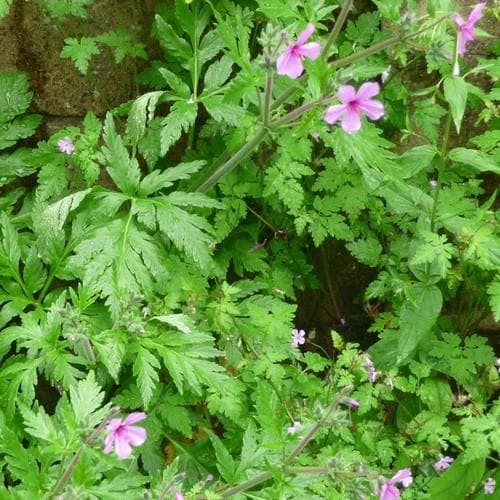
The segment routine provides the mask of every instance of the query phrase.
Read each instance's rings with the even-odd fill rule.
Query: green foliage
[[[417,9],[416,2],[375,2],[376,11],[351,10],[328,55],[304,61],[304,75],[295,80],[275,73],[276,60],[310,21],[317,29],[308,42],[325,45],[343,3],[320,0],[258,2],[179,0],[157,7],[152,32],[164,54],[138,43],[122,28],[95,36],[67,38],[61,56],[72,60],[82,74],[89,75],[91,60],[107,46],[118,63],[153,53],[161,56],[140,74],[141,94],[99,118],[89,111],[79,126],[66,127],[35,145],[23,141],[33,135],[41,118],[27,114],[31,100],[26,74],[0,73],[0,219],[0,392],[5,396],[0,414],[0,497],[12,498],[168,498],[180,491],[187,498],[371,498],[399,469],[410,468],[415,479],[402,498],[481,498],[487,476],[500,479],[495,457],[499,448],[498,359],[483,330],[500,317],[500,252],[495,188],[490,179],[498,171],[499,139],[494,118],[497,89],[477,88],[470,76],[484,70],[492,81],[499,76],[496,61],[481,60],[478,66],[453,77],[449,59],[456,33],[437,17],[457,10],[450,2],[429,2],[427,16],[400,13]],[[380,81],[384,117],[377,121],[362,117],[360,130],[348,135],[339,123],[327,127],[322,117],[342,84],[358,87],[368,79]],[[40,2],[49,17],[87,16],[91,0]],[[148,416],[136,424],[144,431],[115,429],[129,413],[145,411]],[[120,439],[131,438],[131,459],[119,460]],[[448,470],[436,471],[435,464],[443,455],[456,459]],[[370,283],[365,290],[355,279],[360,272]],[[104,442],[110,443],[115,428],[112,453],[103,454]],[[421,78],[414,68],[427,64],[428,74]],[[61,140],[72,144],[75,150],[61,151]],[[0,3],[1,16],[10,2]]]

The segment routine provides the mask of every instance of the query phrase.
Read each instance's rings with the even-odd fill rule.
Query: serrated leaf
[[[158,371],[160,368],[160,364],[157,358],[148,350],[140,346],[139,346],[136,352],[136,355],[133,366],[133,373],[137,378],[137,382],[145,408],[147,408],[152,397],[154,389],[159,381]]]
[[[455,148],[449,152],[449,158],[453,161],[471,166],[482,172],[490,171],[500,175],[500,167],[494,160],[494,159],[485,153],[475,150],[463,148]]]
[[[157,91],[144,94],[134,101],[127,120],[127,134],[130,138],[133,144],[137,144],[144,135],[146,128],[146,123],[153,119],[155,108],[159,99],[164,93],[163,91]]]
[[[455,126],[458,134],[460,132],[460,128],[467,102],[467,97],[468,91],[467,84],[462,77],[454,76],[447,76],[444,81],[444,95],[449,105]]]
[[[500,280],[498,278],[489,284],[487,291],[489,296],[489,302],[495,321],[500,321]]]
[[[443,299],[441,292],[436,286],[415,285],[412,289],[413,293],[413,297],[406,300],[401,308],[400,317],[400,330],[398,338],[398,355],[397,362],[400,363],[406,361],[422,339],[428,334],[434,325],[441,311]]]
[[[91,37],[83,37],[79,39],[73,38],[67,38],[64,40],[65,46],[62,50],[60,56],[63,58],[70,58],[74,63],[78,70],[84,75],[87,73],[90,60],[92,56],[101,53],[97,46],[96,39]]]
[[[134,195],[139,185],[140,177],[140,169],[136,158],[131,158],[127,149],[124,144],[122,139],[116,132],[114,121],[112,116],[109,112],[106,117],[104,129],[104,138],[106,146],[103,149],[107,164],[106,168],[114,182],[121,191],[129,195]]]
[[[155,31],[158,37],[160,44],[165,50],[169,54],[182,61],[188,61],[193,57],[193,53],[189,43],[175,32],[171,25],[166,22],[160,15],[155,15]]]
[[[109,411],[109,404],[103,407],[104,397],[105,396],[95,379],[94,371],[90,371],[86,379],[80,381],[76,384],[70,387],[70,399],[72,408],[77,422],[84,428],[93,428],[101,422]]]
[[[188,100],[192,93],[190,87],[178,76],[165,68],[161,67],[157,69],[166,82],[171,88],[176,96],[184,100]]]
[[[214,434],[210,434],[210,439],[214,448],[217,461],[217,467],[223,479],[228,483],[234,482],[236,467],[235,462],[233,458],[221,440]]]
[[[167,117],[163,120],[160,134],[161,142],[161,154],[165,155],[170,148],[181,136],[182,132],[187,132],[192,125],[193,127],[197,114],[197,104],[193,102],[180,101],[175,103],[174,103]]]
[[[174,181],[187,179],[205,165],[204,161],[199,160],[187,163],[182,163],[174,167],[171,167],[164,170],[155,170],[143,178],[138,189],[138,195],[146,197],[164,188],[170,187]]]
[[[204,90],[208,90],[219,89],[229,78],[231,74],[232,70],[233,63],[232,59],[225,55],[210,65],[207,70],[204,77]]]

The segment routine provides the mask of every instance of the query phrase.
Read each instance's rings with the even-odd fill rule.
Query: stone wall
[[[61,20],[48,18],[39,8],[34,0],[14,0],[8,15],[0,20],[0,71],[22,70],[29,74],[34,95],[32,111],[44,115],[43,135],[50,134],[59,128],[71,124],[78,124],[81,118],[90,110],[101,116],[106,110],[136,95],[135,74],[140,69],[141,61],[126,60],[119,64],[114,64],[114,57],[109,49],[103,47],[101,54],[92,58],[89,71],[91,78],[83,76],[69,59],[62,59],[60,55],[66,37],[95,36],[122,26],[135,35],[137,40],[148,44],[154,13],[155,0],[97,0],[88,10],[89,16],[85,19],[70,16]]]

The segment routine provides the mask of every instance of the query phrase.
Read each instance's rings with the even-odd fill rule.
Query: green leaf
[[[231,103],[225,102],[222,96],[214,95],[203,99],[203,104],[210,115],[218,122],[224,122],[234,126],[238,126],[245,115],[244,109],[237,105]]]
[[[448,415],[451,410],[453,402],[453,395],[448,381],[443,378],[432,377],[424,380],[417,390],[417,394],[425,405],[426,404],[431,411],[436,414]]]
[[[398,338],[398,354],[397,363],[399,364],[407,360],[422,339],[430,332],[438,317],[442,307],[443,298],[439,289],[435,286],[426,286],[418,284],[413,286],[412,291],[412,298],[406,300],[401,308],[400,317],[400,330]]]
[[[164,93],[163,91],[157,91],[155,92],[150,92],[143,95],[134,101],[127,120],[127,134],[130,138],[133,145],[137,144],[142,137],[144,136],[147,122],[153,119],[155,108],[159,99]]]
[[[448,101],[455,126],[458,134],[460,132],[460,128],[467,102],[467,93],[468,95],[467,85],[463,78],[456,76],[447,76],[444,81],[444,89],[445,99]]]
[[[90,371],[86,379],[80,381],[76,384],[70,387],[70,395],[71,405],[77,422],[84,428],[93,428],[101,422],[109,411],[109,404],[102,407],[105,395],[96,381],[94,372]]]
[[[188,100],[192,93],[190,87],[178,76],[165,68],[160,67],[158,70],[163,77],[166,82],[170,87],[173,91],[175,95],[183,100]]]
[[[19,243],[18,235],[17,231],[10,221],[7,213],[3,212],[0,215],[0,227],[2,231],[2,239],[0,243],[0,272],[4,272],[11,276],[15,277],[18,271],[21,254]]]
[[[434,158],[438,152],[434,146],[430,145],[423,145],[421,146],[417,146],[406,152],[400,157],[398,161],[402,168],[402,178],[405,179],[411,178],[419,172],[428,168]]]
[[[27,138],[34,134],[36,128],[40,125],[42,118],[40,115],[25,115],[17,117],[8,125],[0,128],[0,149],[5,149],[15,144],[20,139]]]
[[[61,52],[61,58],[70,58],[74,63],[78,70],[84,75],[87,73],[90,60],[92,56],[101,53],[97,46],[96,39],[91,37],[83,37],[79,40],[75,38],[68,38],[64,39],[65,45]]]
[[[232,72],[233,63],[232,59],[225,55],[210,65],[207,70],[204,77],[204,90],[210,90],[219,89],[229,78]]]
[[[138,191],[138,195],[141,196],[146,197],[162,189],[172,186],[174,181],[188,179],[191,175],[199,170],[206,162],[199,160],[187,163],[182,163],[174,167],[171,167],[164,170],[154,170],[142,179]]]
[[[233,458],[221,440],[215,435],[211,433],[210,435],[210,439],[214,448],[217,461],[217,467],[223,479],[228,483],[234,482],[236,467],[235,462]]]
[[[491,156],[485,153],[475,150],[463,148],[456,148],[450,151],[449,157],[452,161],[469,165],[482,172],[490,171],[500,175],[500,167]]]
[[[175,32],[171,25],[166,22],[160,15],[155,15],[155,32],[158,37],[161,46],[165,49],[166,53],[182,61],[189,61],[193,57],[193,53],[189,43]]]
[[[186,102],[181,101],[174,103],[167,117],[163,120],[160,134],[161,140],[161,154],[165,155],[172,145],[180,138],[183,131],[187,132],[192,125],[193,127],[197,114],[197,104],[193,102]]]
[[[56,429],[55,425],[42,407],[36,413],[22,403],[18,402],[18,407],[22,415],[26,432],[37,438],[50,442],[58,441],[60,439],[60,435]]]
[[[500,280],[498,276],[494,281],[490,283],[487,290],[489,297],[490,295],[489,301],[490,305],[495,321],[500,321]]]
[[[450,492],[453,492],[453,498],[457,500],[464,500],[467,496],[480,482],[484,473],[485,467],[485,459],[479,459],[465,464],[463,460],[463,455],[460,455],[451,466],[441,477],[432,479],[430,483],[429,493],[432,500],[450,500]]]
[[[136,355],[133,366],[133,373],[137,378],[137,382],[145,408],[147,408],[152,398],[153,392],[159,380],[158,370],[160,369],[160,364],[157,358],[148,350],[140,346],[139,346],[136,352]]]
[[[104,129],[104,138],[106,146],[103,149],[107,164],[107,170],[118,188],[124,193],[133,196],[138,188],[140,179],[140,169],[136,158],[131,158],[124,144],[122,139],[116,132],[114,121],[112,115],[107,113]]]
[[[6,15],[8,14],[12,0],[0,0],[0,19]]]
[[[127,56],[136,57],[144,59],[147,59],[147,54],[145,50],[145,45],[142,43],[133,42],[133,34],[121,27],[120,27],[115,30],[101,34],[96,39],[114,50],[115,58],[116,63],[120,63]]]
[[[15,116],[22,114],[28,109],[33,95],[29,90],[28,74],[20,72],[0,72],[0,123],[4,123],[13,120]]]

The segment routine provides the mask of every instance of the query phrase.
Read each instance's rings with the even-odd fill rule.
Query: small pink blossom
[[[453,19],[458,27],[458,52],[460,56],[464,56],[466,52],[466,46],[468,42],[475,39],[474,26],[483,16],[482,11],[486,5],[486,2],[475,5],[466,22],[460,15],[455,15]]]
[[[390,480],[386,481],[379,492],[379,500],[395,500],[399,499],[400,493],[399,489],[395,486],[398,482],[405,488],[409,486],[413,481],[411,470],[412,469],[406,468],[398,471]]]
[[[145,442],[147,435],[146,430],[142,427],[131,425],[146,418],[145,412],[133,412],[124,419],[114,418],[105,426],[109,432],[105,440],[104,454],[109,454],[114,447],[117,456],[121,459],[127,459],[130,455],[132,451],[132,447],[136,447],[141,445]]]
[[[443,457],[433,465],[436,471],[442,471],[448,469],[450,466],[454,461],[453,457],[451,457],[447,456]]]
[[[350,134],[357,132],[361,126],[361,115],[365,115],[372,120],[377,120],[383,116],[384,112],[384,108],[382,102],[371,99],[381,91],[377,82],[367,82],[360,86],[358,92],[353,86],[347,85],[341,86],[337,92],[337,96],[342,104],[332,106],[327,109],[324,116],[325,121],[329,124],[333,124],[340,120],[343,130]]]
[[[496,482],[492,477],[488,478],[484,486],[484,493],[487,494],[493,494],[495,491],[496,486]]]
[[[75,148],[74,144],[73,144],[71,139],[69,137],[65,137],[65,138],[58,141],[57,144],[60,152],[70,155],[74,152]]]
[[[373,364],[373,363],[369,357],[365,357],[364,367],[367,372],[369,382],[371,383],[375,383],[377,377],[377,373]]]
[[[280,75],[286,75],[293,79],[297,78],[303,73],[304,69],[303,64],[304,58],[314,60],[319,57],[321,50],[320,44],[316,42],[305,43],[314,32],[315,28],[312,23],[308,23],[305,29],[300,34],[297,39],[297,41],[287,46],[282,55],[279,56],[277,60],[277,73]]]
[[[356,399],[348,398],[341,398],[341,403],[346,405],[353,409],[357,409],[360,407],[360,403]]]
[[[176,492],[174,496],[174,500],[184,500],[185,497],[184,496],[181,492]]]
[[[291,343],[293,347],[299,347],[299,345],[303,345],[306,341],[305,336],[305,331],[301,329],[302,330],[293,329],[292,332],[292,338]]]
[[[300,422],[296,421],[295,420],[292,426],[287,428],[287,433],[292,435],[302,428],[302,424]]]

